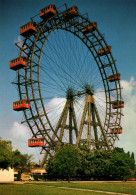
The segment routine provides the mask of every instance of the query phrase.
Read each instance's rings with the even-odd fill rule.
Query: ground
[[[3,195],[29,195],[33,194],[38,195],[44,195],[42,194],[51,195],[85,195],[83,194],[90,195],[95,195],[102,194],[100,195],[112,194],[116,194],[121,195],[121,194],[125,195],[132,194],[136,195],[136,182],[132,181],[128,182],[113,182],[109,181],[109,182],[102,181],[98,181],[78,182],[74,181],[74,182],[67,183],[69,182],[16,182],[8,184],[1,184],[0,187],[0,194]]]

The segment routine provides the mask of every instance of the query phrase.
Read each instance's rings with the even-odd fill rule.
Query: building
[[[45,168],[41,167],[36,167],[32,169],[31,172],[33,175],[45,175],[46,173],[46,172]]]
[[[0,183],[3,183],[14,182],[14,169],[10,168],[6,169],[0,169]]]

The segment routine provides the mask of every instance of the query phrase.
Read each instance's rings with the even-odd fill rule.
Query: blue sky
[[[53,3],[58,7],[63,6],[65,2],[69,7],[73,5],[78,5],[79,13],[83,15],[83,14],[88,13],[89,19],[92,21],[97,21],[99,31],[102,33],[105,33],[105,39],[108,44],[112,46],[112,53],[113,57],[117,60],[117,68],[121,75],[122,83],[124,90],[123,94],[125,95],[124,99],[126,102],[126,106],[124,110],[125,118],[121,120],[124,126],[124,135],[121,135],[120,147],[129,144],[128,150],[134,151],[136,148],[133,138],[129,137],[130,133],[136,136],[136,128],[134,122],[136,115],[136,109],[133,108],[136,106],[136,64],[135,60],[136,56],[136,1],[134,0],[65,0],[67,1],[57,0],[50,1],[44,0],[3,0],[5,1],[0,0],[0,69],[0,137],[3,137],[5,139],[10,139],[11,134],[9,133],[13,130],[15,122],[20,123],[22,119],[22,113],[17,113],[12,110],[12,102],[17,100],[17,91],[16,87],[11,84],[15,77],[15,72],[9,69],[9,61],[15,58],[19,55],[19,51],[14,44],[18,38],[20,31],[20,26],[28,22],[30,18],[38,14],[40,10],[48,5],[48,4]],[[133,143],[133,146],[129,143]],[[15,126],[18,128],[20,126]]]

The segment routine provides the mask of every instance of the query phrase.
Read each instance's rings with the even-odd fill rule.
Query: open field
[[[96,195],[100,194],[102,195],[109,194],[113,194],[122,193],[123,195],[126,194],[134,194],[136,195],[136,182],[125,182],[127,183],[119,182],[73,182],[69,183],[65,182],[40,182],[42,183],[36,182],[31,183],[17,184],[1,184],[0,187],[0,194],[3,195],[31,195],[33,194],[40,195],[44,194],[49,195],[85,195]]]

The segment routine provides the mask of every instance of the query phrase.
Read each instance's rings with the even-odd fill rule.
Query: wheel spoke
[[[20,50],[20,56],[24,54],[28,59],[28,67],[18,70],[18,76],[14,83],[16,83],[18,87],[20,99],[29,99],[31,104],[30,110],[24,111],[24,120],[28,125],[34,137],[38,137],[42,136],[46,142],[46,146],[41,149],[46,151],[43,160],[43,164],[48,157],[54,150],[53,147],[60,147],[63,142],[74,144],[79,144],[83,142],[87,143],[91,149],[112,149],[119,134],[110,134],[110,128],[120,128],[122,111],[121,108],[113,109],[112,104],[113,101],[122,101],[120,82],[117,78],[113,83],[108,80],[109,76],[117,74],[117,69],[113,58],[111,52],[108,52],[103,55],[98,54],[99,49],[109,48],[107,44],[97,28],[91,32],[84,33],[85,24],[92,24],[88,19],[80,15],[65,21],[61,12],[57,15],[45,21],[41,21],[37,24],[38,28],[37,32],[31,36],[26,37]]]

